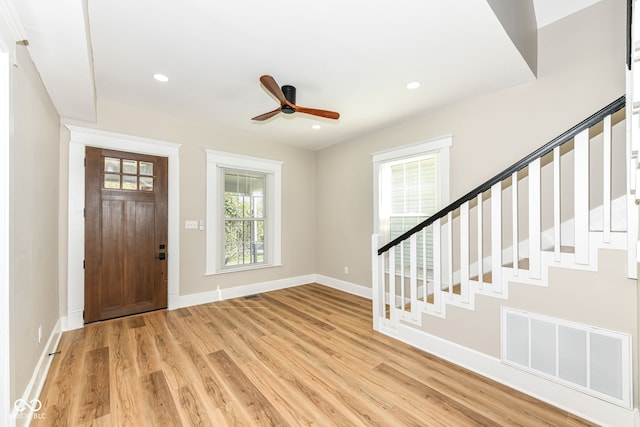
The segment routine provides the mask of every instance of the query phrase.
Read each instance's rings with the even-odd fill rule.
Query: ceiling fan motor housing
[[[283,85],[281,89],[287,101],[295,105],[296,101],[296,88],[292,86],[288,85]],[[283,105],[281,108],[281,112],[288,114],[293,114],[296,110],[292,107],[288,105]]]

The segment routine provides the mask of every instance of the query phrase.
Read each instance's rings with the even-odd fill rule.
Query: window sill
[[[237,267],[221,269],[217,270],[213,272],[205,272],[203,276],[211,276],[223,274],[234,273],[262,269],[277,267],[283,266],[281,263],[276,263],[274,264],[265,264]]]

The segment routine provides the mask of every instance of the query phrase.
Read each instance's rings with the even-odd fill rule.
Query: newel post
[[[381,261],[381,257],[378,253],[378,249],[381,245],[381,236],[378,234],[373,234],[371,239],[372,249],[372,291],[373,321],[373,329],[378,331],[379,329],[381,319],[384,314],[381,310],[384,309],[384,298],[383,273],[383,264]]]

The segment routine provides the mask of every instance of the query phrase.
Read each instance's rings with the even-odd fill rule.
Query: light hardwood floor
[[[534,425],[562,426],[592,425],[579,418],[404,344],[372,331],[371,301],[315,284],[261,294],[254,298],[243,298],[170,311],[160,311],[88,325],[83,329],[67,332],[63,336],[40,398],[43,406],[39,413],[47,418],[33,421],[32,425],[80,426],[85,425],[108,426],[124,425],[139,426],[310,425],[331,426],[387,425],[391,426]]]

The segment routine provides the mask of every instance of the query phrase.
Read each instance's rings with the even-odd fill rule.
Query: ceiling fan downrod
[[[282,85],[281,89],[287,101],[295,105],[296,101],[296,87],[289,85]],[[286,104],[281,106],[281,112],[288,114],[292,114],[297,110],[289,105]]]

